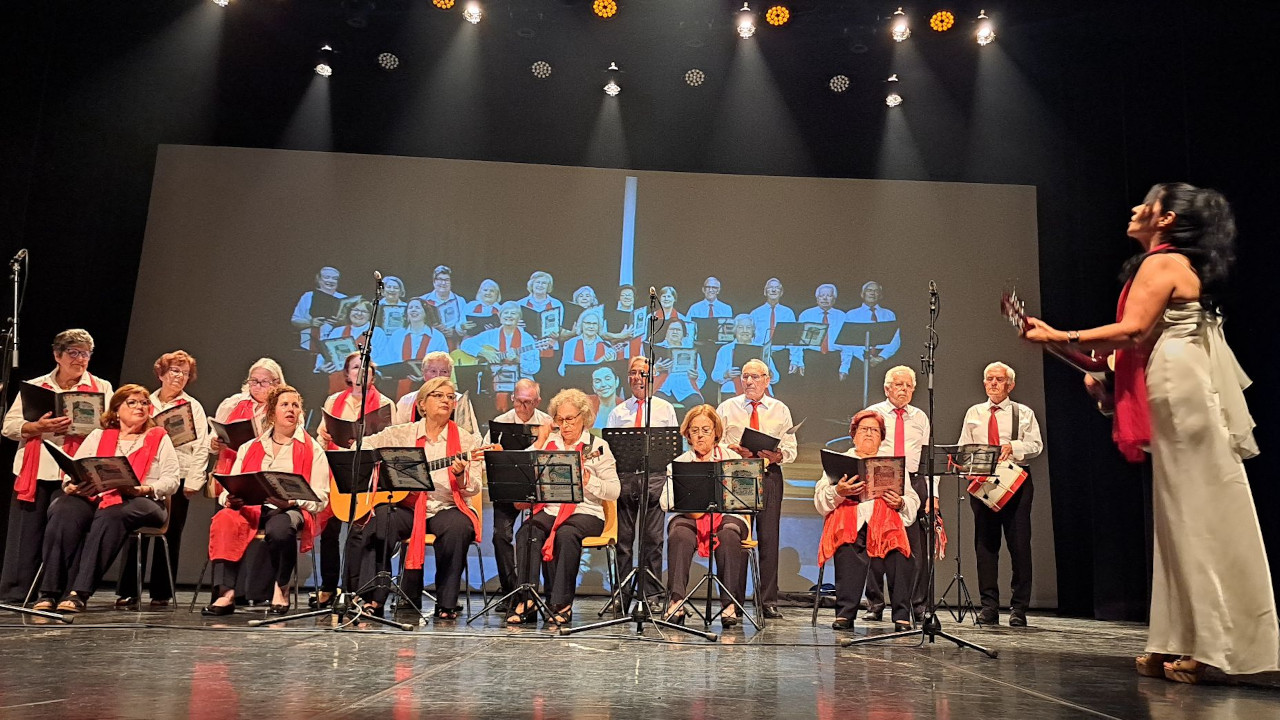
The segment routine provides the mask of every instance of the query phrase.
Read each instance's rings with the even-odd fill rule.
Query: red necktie
[[[776,327],[776,305],[771,307],[770,314],[770,336],[771,336]]]
[[[905,408],[896,408],[894,411],[896,415],[894,446],[893,452],[894,456],[905,456],[905,418],[906,412]]]
[[[988,444],[993,445],[1001,445],[996,412],[1000,410],[999,405],[991,405],[988,426]]]
[[[878,322],[875,306],[870,309],[870,322]]]
[[[829,351],[828,340],[829,332],[824,333],[821,348],[821,353],[825,354]],[[823,309],[823,317],[822,321],[824,325],[829,325],[828,318],[829,309]]]
[[[759,431],[760,429],[758,409],[761,404],[761,401],[750,401],[752,408],[749,424],[751,429]]]
[[[642,402],[637,399],[637,408],[634,425],[636,427],[642,427],[643,423],[643,418],[644,406]]]
[[[714,317],[714,305],[712,300],[707,300],[708,310],[708,317]]]

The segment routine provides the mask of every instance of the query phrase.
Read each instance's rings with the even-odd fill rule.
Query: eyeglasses
[[[566,417],[567,416],[558,416],[553,419],[558,424],[564,424],[576,421],[581,417],[581,413],[575,415]]]
[[[262,388],[275,386],[281,382],[277,379],[260,380],[258,379],[250,379],[248,382],[248,386]]]
[[[640,370],[632,370],[628,372],[628,377],[642,377],[646,375],[648,371]]]
[[[879,435],[880,431],[878,427],[872,426],[868,426],[864,427],[860,427],[856,429],[856,433],[865,434],[874,434]]]
[[[172,368],[167,371],[167,374],[180,378],[183,377],[188,377],[190,373],[177,368]]]
[[[714,428],[709,427],[705,428],[699,427],[691,427],[687,429],[690,436],[710,436],[714,434]]]
[[[64,354],[73,359],[78,360],[87,360],[93,355],[93,350],[69,349],[63,352]]]
[[[443,402],[453,402],[455,398],[454,393],[440,392],[433,392],[426,395],[427,398]]]
[[[741,375],[742,380],[747,381],[751,381],[762,380],[767,376],[760,374],[749,373],[745,373]]]
[[[520,405],[537,405],[538,400],[534,398],[525,398],[515,397],[513,400],[514,403]]]
[[[128,399],[123,403],[128,407],[137,409],[140,408],[146,408],[150,406],[150,401],[146,399]]]

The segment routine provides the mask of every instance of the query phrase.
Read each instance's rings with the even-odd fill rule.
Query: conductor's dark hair
[[[1158,252],[1173,252],[1185,255],[1190,261],[1201,282],[1201,305],[1214,314],[1220,313],[1219,298],[1235,260],[1236,223],[1230,205],[1222,194],[1212,189],[1196,187],[1186,183],[1162,183],[1152,187],[1144,201],[1147,205],[1159,201],[1162,211],[1175,213],[1174,223],[1166,233],[1165,241],[1173,247]],[[1126,282],[1134,276],[1146,255],[1141,253],[1129,259],[1123,267],[1122,278]]]

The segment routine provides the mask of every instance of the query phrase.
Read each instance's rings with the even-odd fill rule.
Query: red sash
[[[45,451],[41,443],[43,439],[40,434],[23,441],[24,454],[22,463],[14,484],[14,494],[20,501],[35,502],[36,492],[41,456]],[[75,391],[101,392],[100,388],[95,378],[85,371],[80,384],[76,386]],[[83,441],[84,437],[68,435],[64,439],[63,450],[73,456]],[[42,388],[55,389],[47,382],[41,382]],[[84,378],[88,378],[88,384],[85,383]]]
[[[711,541],[713,529],[717,531],[723,526],[723,513],[706,513],[695,519],[695,524],[698,554],[702,557],[710,557],[711,551],[719,547],[720,542],[716,537],[713,545]],[[719,446],[713,448],[712,461],[722,460]]]
[[[584,346],[585,342],[582,338],[578,338],[578,342],[575,351],[574,358],[576,363],[581,364],[586,364]],[[604,357],[607,344],[597,339],[593,362],[600,362]]]
[[[211,521],[209,543],[209,560],[239,561],[254,538],[261,521],[262,506],[246,506],[237,511],[225,508],[215,513]],[[292,448],[292,471],[310,480],[312,467],[312,439],[307,435],[304,441],[294,440]],[[260,472],[265,456],[265,448],[260,437],[246,449],[241,468],[242,473]],[[314,538],[318,527],[312,513],[302,508],[297,508],[303,516],[303,527],[299,535],[301,553],[309,552],[314,545]]]
[[[897,550],[907,557],[911,555],[910,547],[900,515],[888,507],[884,500],[877,498],[874,502],[874,510],[867,527],[867,554],[871,557],[884,558],[891,550]],[[857,511],[858,503],[846,498],[825,518],[817,559],[820,565],[833,557],[838,546],[855,543],[858,534]]]
[[[422,569],[425,559],[425,545],[428,493],[419,491],[415,500],[413,522],[409,546],[405,556],[405,569]],[[481,538],[481,520],[462,496],[458,478],[450,471],[451,494],[455,506],[471,520],[477,543]],[[452,456],[461,453],[460,433],[456,423],[450,419],[446,427],[446,456]],[[426,439],[425,434],[417,439],[417,447],[425,447]]]
[[[251,397],[241,401],[234,407],[225,420],[228,423],[241,420],[252,420],[254,416],[254,402]],[[218,474],[228,474],[233,466],[236,456],[236,451],[225,447],[220,451],[214,472]]]
[[[557,530],[576,510],[577,504],[573,503],[561,503],[551,529],[542,548],[542,559],[547,562],[554,560],[554,543]],[[550,451],[559,449],[555,441],[549,441],[544,449]],[[541,512],[546,507],[546,503],[539,503],[534,506],[533,510],[535,514]],[[580,441],[574,449],[581,454],[585,443]]]
[[[508,348],[506,336],[502,329],[499,329],[499,343],[497,349],[501,359],[505,359],[505,354]],[[514,330],[511,347],[512,351],[521,348],[523,344],[523,339],[519,327]]]
[[[431,331],[428,327],[419,338],[415,346],[414,335],[410,332],[406,331],[402,346],[402,361],[416,360],[420,361],[426,356],[426,351],[430,343]]]
[[[1115,358],[1113,440],[1127,461],[1134,463],[1142,462],[1145,455],[1143,448],[1151,444],[1150,412],[1144,372],[1153,346],[1149,341],[1133,348],[1117,350]],[[1119,297],[1117,309],[1117,321],[1122,319],[1127,299],[1133,281],[1131,277],[1126,283]],[[1150,255],[1172,247],[1172,244],[1161,244],[1152,248],[1146,255]]]
[[[128,456],[128,461],[139,481],[144,483],[149,469],[157,454],[161,441],[167,434],[163,428],[153,427],[144,434],[142,444]],[[101,457],[115,456],[118,444],[119,429],[105,429],[100,438],[96,456]],[[106,508],[123,503],[123,498],[119,490],[112,490],[100,495],[99,508]]]
[[[381,396],[375,387],[370,387],[364,396],[364,406],[361,415],[365,415],[375,411],[381,406]],[[347,406],[347,402],[353,391],[349,388],[339,394],[335,399],[330,412],[340,419]],[[328,450],[342,450],[330,440],[327,447]]]

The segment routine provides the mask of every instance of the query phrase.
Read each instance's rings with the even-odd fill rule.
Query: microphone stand
[[[938,636],[955,643],[958,647],[975,649],[991,658],[998,657],[998,651],[991,650],[944,631],[937,615],[934,551],[936,544],[935,506],[933,489],[935,470],[935,453],[931,451],[926,459],[926,535],[924,545],[927,573],[926,609],[919,629],[914,629],[841,640],[839,645],[847,647],[892,639],[919,635],[921,644],[926,640],[932,644]],[[930,280],[930,315],[925,346],[925,354],[921,356],[921,370],[927,381],[928,397],[928,417],[933,420],[935,408],[935,352],[938,345],[936,326],[939,310],[938,294],[934,282]],[[928,447],[933,448],[934,423],[930,422],[930,436],[926,438]]]

